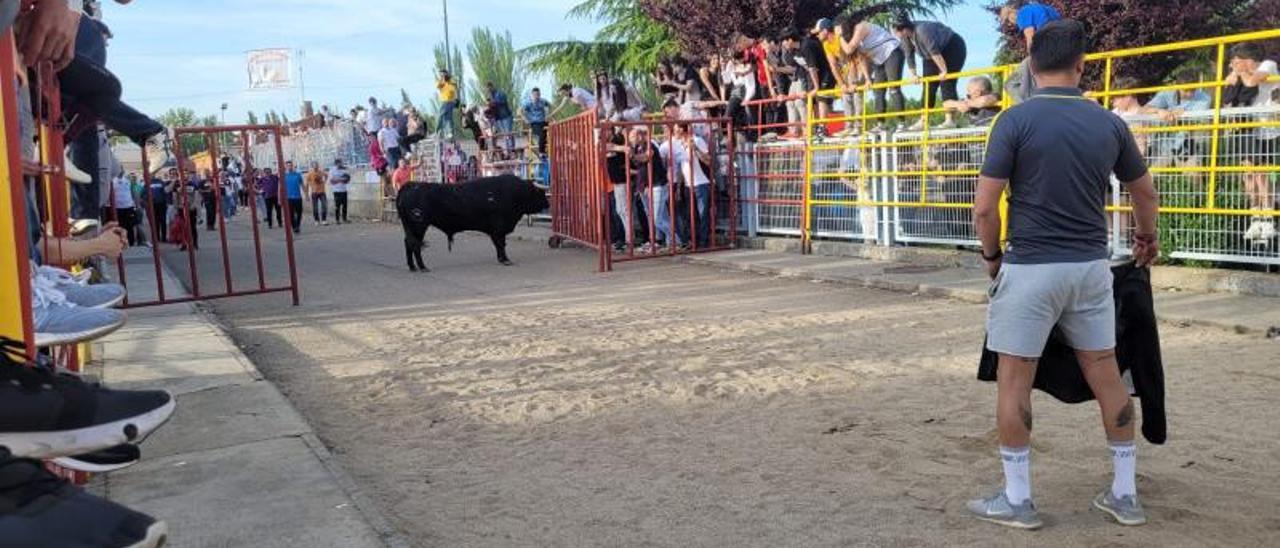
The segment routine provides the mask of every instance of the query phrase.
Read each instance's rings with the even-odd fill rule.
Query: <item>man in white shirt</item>
[[[684,192],[688,192],[687,187],[692,186],[696,213],[694,231],[695,237],[695,249],[708,247],[710,238],[710,203],[712,191],[711,181],[704,167],[712,164],[707,141],[689,131],[688,124],[678,124],[673,127],[672,136],[659,147],[659,153],[668,166],[674,165],[674,171],[679,174],[678,179],[685,188]],[[682,224],[681,219],[686,215],[677,215],[677,225]],[[687,230],[678,227],[676,231],[687,234]]]
[[[327,182],[333,194],[335,223],[339,225],[345,223],[349,223],[347,218],[348,198],[348,191],[351,178],[349,173],[345,168],[341,159],[335,159],[333,167],[328,171]]]
[[[1229,68],[1222,94],[1222,106],[1263,108],[1270,104],[1273,92],[1280,88],[1280,81],[1276,81],[1280,68],[1275,61],[1265,59],[1261,49],[1252,43],[1241,43],[1232,48]],[[1276,158],[1280,153],[1280,137],[1273,128],[1263,127],[1252,130],[1251,138],[1239,140],[1237,155],[1243,166],[1266,166],[1276,163]],[[1270,174],[1265,171],[1243,173],[1244,190],[1252,210],[1258,211],[1276,209],[1274,194],[1271,190]],[[1276,234],[1273,218],[1261,214],[1253,216],[1243,238],[1256,245],[1268,245]],[[1267,117],[1259,117],[1263,122]]]
[[[563,99],[567,99],[567,102],[562,100],[551,112],[548,116],[548,119],[553,119],[558,112],[562,109],[570,102],[576,104],[584,111],[596,109],[598,104],[597,98],[588,90],[568,84],[563,84],[558,91],[558,95]]]
[[[115,218],[117,223],[126,233],[129,247],[137,245],[138,219],[136,205],[130,181],[122,174],[112,179],[111,194],[111,204],[115,212]]]
[[[368,98],[369,106],[366,110],[364,125],[366,133],[372,137],[377,135],[384,126],[383,121],[384,117],[382,111],[379,107],[375,97]]]
[[[400,137],[396,120],[392,118],[385,118],[383,121],[383,128],[377,134],[377,138],[380,146],[388,162],[388,166],[398,166],[402,155],[402,151],[400,145]]]

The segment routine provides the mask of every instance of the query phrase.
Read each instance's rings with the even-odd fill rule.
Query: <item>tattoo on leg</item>
[[[1133,422],[1134,414],[1134,409],[1132,400],[1129,400],[1119,413],[1116,420],[1116,427],[1121,428],[1129,426]]]
[[[1032,429],[1033,423],[1033,419],[1032,415],[1031,410],[1025,407],[1020,407],[1020,413],[1022,421],[1029,433]]]

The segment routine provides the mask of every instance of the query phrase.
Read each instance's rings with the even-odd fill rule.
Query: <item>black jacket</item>
[[[1154,444],[1163,444],[1167,437],[1163,368],[1153,301],[1149,270],[1129,264],[1112,267],[1117,320],[1117,357],[1121,371],[1129,370],[1135,393],[1140,399],[1142,414],[1141,428],[1144,438]],[[1060,331],[1055,327],[1041,357],[1034,382],[1035,387],[1066,403],[1080,403],[1094,399],[1072,350],[1064,341]],[[997,354],[985,348],[985,343],[978,371],[978,380],[995,382],[997,374]]]

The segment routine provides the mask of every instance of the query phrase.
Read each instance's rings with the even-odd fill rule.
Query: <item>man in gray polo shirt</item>
[[[975,224],[992,279],[988,317],[988,348],[999,354],[997,420],[1005,478],[1004,488],[992,497],[971,501],[967,507],[979,518],[1012,527],[1034,529],[1042,525],[1031,498],[1029,474],[1032,387],[1038,361],[1052,329],[1057,325],[1075,352],[1086,379],[1100,406],[1104,427],[1114,461],[1114,483],[1095,498],[1094,505],[1125,525],[1141,525],[1146,519],[1135,489],[1134,409],[1117,364],[1112,276],[1109,268],[1105,206],[1111,173],[1124,183],[1132,196],[1136,232],[1133,254],[1139,266],[1149,265],[1159,252],[1156,237],[1157,193],[1131,132],[1122,120],[1080,93],[1086,41],[1082,24],[1066,19],[1042,27],[1031,47],[1031,66],[1039,88],[1034,97],[1000,115],[993,125],[975,199]],[[1009,188],[1009,230],[1006,250],[1000,248],[1000,197]]]

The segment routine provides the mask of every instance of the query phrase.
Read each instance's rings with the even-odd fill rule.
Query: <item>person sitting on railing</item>
[[[860,79],[865,82],[878,83],[898,81],[902,79],[905,55],[900,42],[892,33],[880,26],[870,22],[865,19],[890,8],[892,4],[881,4],[838,17],[835,22],[835,35],[839,41],[840,53],[854,68]],[[903,110],[905,101],[900,87],[873,89],[873,113],[899,112]],[[884,126],[878,120],[876,126]]]
[[[704,91],[697,71],[686,58],[680,55],[674,55],[671,60],[674,80],[673,85],[678,91],[678,101],[682,103],[690,101],[701,101],[704,96]]]
[[[411,105],[407,105],[403,110],[403,115],[405,119],[404,131],[402,132],[403,142],[406,151],[412,150],[413,145],[421,141],[426,138],[427,132],[426,122],[415,106]]]
[[[552,106],[549,102],[542,98],[540,89],[536,87],[531,90],[530,99],[523,104],[518,114],[523,121],[528,125],[535,140],[539,154],[546,154],[547,123],[548,109]]]
[[[1048,23],[1061,19],[1059,12],[1052,7],[1036,1],[1018,0],[1011,0],[999,11],[999,22],[1016,27],[1023,37],[1028,52],[1036,32]],[[1032,96],[1037,86],[1029,65],[1030,59],[1028,55],[1018,66],[1005,85],[1005,90],[1010,96],[1014,104],[1018,104]]]
[[[654,85],[659,97],[665,99],[669,96],[677,95],[681,89],[676,85],[674,71],[672,67],[670,59],[664,57],[658,60],[654,75]]]
[[[702,100],[712,101],[719,105],[725,104],[727,97],[723,75],[724,67],[722,56],[718,53],[713,53],[707,57],[706,63],[698,68],[699,80],[702,86],[703,92]],[[723,115],[723,108],[716,106],[709,110],[708,115],[712,117],[719,117]]]
[[[1174,123],[1182,116],[1189,112],[1206,111],[1212,109],[1212,98],[1201,89],[1184,89],[1159,91],[1143,108],[1144,113],[1155,116],[1168,123]],[[1191,139],[1186,131],[1174,134],[1168,133],[1155,134],[1151,161],[1154,163],[1167,164],[1174,162],[1195,166],[1199,164],[1197,157],[1206,143],[1204,138]],[[1185,71],[1175,78],[1175,84],[1180,85],[1194,84],[1199,80],[1193,71]]]
[[[596,109],[598,104],[597,97],[588,90],[565,83],[560,86],[557,92],[560,98],[559,104],[552,110],[548,117],[554,119],[561,109],[570,103],[575,104],[583,111],[592,111]]]
[[[1000,104],[1000,98],[995,92],[991,80],[985,76],[978,76],[968,80],[966,87],[966,98],[962,100],[944,100],[943,107],[947,110],[945,122],[937,128],[944,129],[951,128],[956,126],[954,117],[956,113],[968,115],[969,126],[982,126],[989,125],[1001,109]]]
[[[1232,49],[1230,64],[1231,70],[1222,93],[1222,103],[1224,107],[1262,107],[1271,105],[1271,94],[1280,87],[1280,82],[1272,80],[1280,73],[1275,60],[1265,60],[1259,46],[1243,42]],[[1239,148],[1234,152],[1244,166],[1280,165],[1280,131],[1273,127],[1245,129],[1244,134],[1227,142],[1235,142]],[[1251,209],[1256,210],[1274,209],[1276,205],[1270,191],[1269,172],[1248,172],[1243,174],[1244,188]],[[1275,235],[1274,223],[1270,217],[1255,216],[1245,235],[1246,239],[1255,242],[1267,242]]]
[[[937,90],[941,88],[942,100],[958,100],[957,87],[957,79],[947,77],[952,72],[959,72],[964,66],[967,56],[967,47],[963,37],[944,24],[930,21],[913,21],[905,14],[898,14],[894,24],[894,31],[900,40],[907,67],[913,79],[919,79],[920,75],[916,70],[915,53],[919,53],[923,62],[922,70],[924,78],[937,77],[942,81],[925,83],[925,91],[921,101],[927,108],[937,108]],[[923,128],[927,115],[911,127],[912,132]]]

